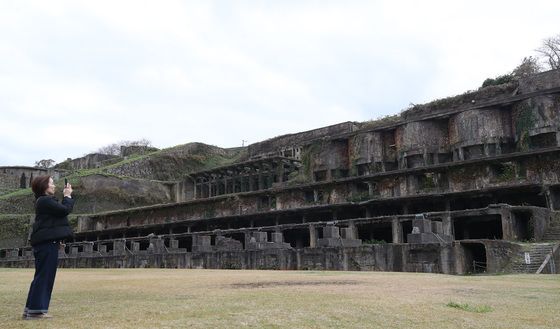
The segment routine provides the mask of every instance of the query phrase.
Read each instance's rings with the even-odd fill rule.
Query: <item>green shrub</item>
[[[487,305],[480,305],[476,306],[470,305],[466,303],[462,304],[453,302],[450,302],[445,305],[452,308],[454,308],[459,309],[464,311],[476,313],[487,313],[493,311],[492,307],[491,307]]]

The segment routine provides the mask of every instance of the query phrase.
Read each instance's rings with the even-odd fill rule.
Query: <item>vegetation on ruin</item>
[[[371,129],[376,128],[382,126],[396,124],[402,120],[401,116],[399,114],[395,114],[393,115],[389,115],[381,116],[375,119],[370,120],[360,123],[360,128],[363,129]]]
[[[369,200],[373,197],[370,196],[368,191],[363,191],[365,192],[351,194],[351,195],[346,198],[347,202],[360,202],[368,200]]]
[[[513,120],[515,123],[515,129],[518,139],[517,147],[519,151],[528,151],[530,148],[530,138],[529,131],[534,127],[535,121],[533,110],[529,104],[528,101],[524,101],[520,106],[517,111],[514,111]]]
[[[28,188],[24,189],[19,189],[9,193],[2,195],[0,195],[0,200],[6,200],[17,197],[25,196],[29,196],[33,195],[31,188]]]
[[[17,240],[21,242],[25,241],[28,235],[30,228],[30,215],[8,214],[0,214],[0,240],[3,244],[7,241],[12,241]]]
[[[500,85],[503,84],[511,82],[515,79],[514,78],[512,74],[505,74],[499,76],[495,78],[488,78],[483,82],[482,87],[483,88],[490,86]]]
[[[3,306],[0,321],[5,328],[25,328],[42,325],[52,328],[239,328],[406,328],[414,329],[435,328],[494,328],[499,329],[534,328],[549,329],[556,328],[560,322],[560,306],[558,299],[560,280],[554,275],[452,276],[440,274],[372,272],[298,271],[252,271],[167,269],[59,269],[49,312],[55,317],[45,322],[31,324],[20,319],[28,288],[33,276],[33,269],[11,269],[1,268],[0,273],[0,300]]]
[[[513,163],[503,163],[499,165],[499,171],[497,176],[497,180],[500,182],[508,182],[516,179],[516,175],[515,164]]]
[[[302,166],[298,168],[297,173],[290,173],[288,176],[287,186],[292,186],[304,184],[309,183],[313,181],[313,158],[318,155],[322,147],[322,141],[315,141],[310,144],[305,146],[302,150],[301,155],[301,162]]]

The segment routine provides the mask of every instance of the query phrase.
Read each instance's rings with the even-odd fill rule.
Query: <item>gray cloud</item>
[[[184,2],[180,1],[53,1],[0,2],[0,111],[2,126],[0,132],[0,165],[32,165],[35,160],[50,158],[61,161],[68,157],[78,157],[101,146],[121,140],[147,138],[160,148],[197,140],[225,147],[239,146],[242,140],[253,142],[280,135],[350,120],[360,121],[398,112],[411,102],[419,103],[477,88],[485,78],[508,72],[538,46],[542,38],[557,33],[556,19],[560,4],[550,1],[533,1],[530,6],[544,10],[527,10],[527,2],[488,1],[394,1],[389,4],[375,1],[285,1],[281,2],[217,1]]]

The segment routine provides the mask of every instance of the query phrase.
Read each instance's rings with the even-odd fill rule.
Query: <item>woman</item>
[[[54,196],[56,186],[50,176],[38,176],[32,182],[32,190],[35,195],[35,208],[36,215],[30,239],[35,260],[35,275],[30,287],[26,304],[23,315],[23,319],[44,319],[52,317],[48,311],[58,263],[58,254],[59,248],[63,248],[63,240],[73,236],[73,232],[69,224],[67,216],[73,209],[74,201],[71,196],[72,188],[70,184],[65,185],[63,192],[64,197],[61,204]]]

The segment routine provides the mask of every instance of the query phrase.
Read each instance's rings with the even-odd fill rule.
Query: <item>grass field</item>
[[[266,271],[144,269],[59,269],[50,308],[51,320],[24,321],[20,319],[33,271],[29,269],[0,269],[0,327],[5,328],[242,328],[507,328],[560,328],[560,275],[451,276],[432,274],[369,272]]]

